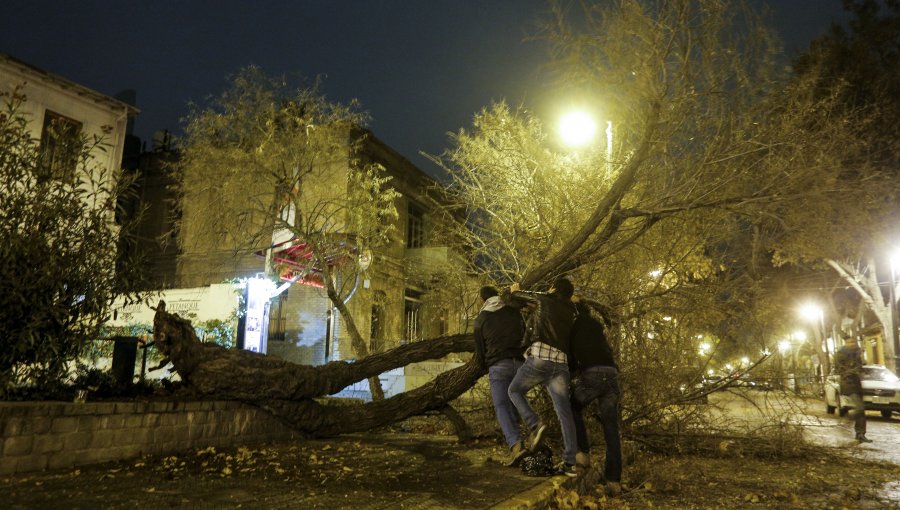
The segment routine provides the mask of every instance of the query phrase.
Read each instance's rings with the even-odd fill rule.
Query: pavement
[[[576,480],[563,476],[531,478],[518,469],[505,467],[500,463],[506,450],[493,441],[461,445],[453,437],[399,433],[342,436],[325,440],[306,440],[224,449],[207,448],[176,455],[151,457],[72,469],[0,478],[1,507],[5,509],[130,509],[188,508],[299,509],[466,509],[525,510],[544,509],[558,487],[573,487]]]
[[[213,509],[231,508],[254,509],[378,509],[543,510],[559,489],[584,488],[585,478],[529,477],[517,469],[501,465],[507,449],[496,440],[480,440],[464,446],[450,436],[393,432],[361,434],[318,440],[301,440],[223,449],[209,448],[189,451],[176,455],[146,457],[129,461],[0,478],[0,509],[125,509],[132,510],[170,508]],[[729,416],[752,420],[761,408],[800,420],[811,442],[840,449],[852,455],[900,464],[900,416],[889,420],[869,413],[869,444],[856,444],[848,420],[824,413],[824,405],[816,399],[789,402],[759,393],[750,398],[718,401]],[[892,500],[900,501],[900,483],[895,487],[885,488]],[[715,398],[728,399],[727,394]]]

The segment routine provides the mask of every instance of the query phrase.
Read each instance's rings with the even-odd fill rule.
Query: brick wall
[[[236,402],[206,401],[199,402],[106,402],[77,404],[60,402],[44,403],[0,403],[0,474],[20,473],[45,469],[55,469],[131,458],[146,454],[162,454],[209,446],[227,446],[295,437],[296,433],[264,411]]]

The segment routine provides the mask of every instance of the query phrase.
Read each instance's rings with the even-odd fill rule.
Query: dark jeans
[[[620,392],[618,380],[618,374],[615,368],[603,366],[595,366],[582,370],[580,375],[575,382],[571,398],[578,448],[582,452],[589,452],[590,446],[583,415],[583,411],[592,401],[597,400],[600,406],[598,417],[602,427],[606,448],[604,475],[607,481],[620,482],[622,469],[621,441],[619,431],[619,415],[618,404]]]

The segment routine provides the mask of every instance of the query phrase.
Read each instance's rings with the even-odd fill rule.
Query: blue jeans
[[[618,381],[618,375],[615,368],[604,366],[595,366],[582,370],[580,377],[575,382],[572,397],[572,408],[579,451],[589,452],[590,445],[583,416],[583,411],[591,401],[598,400],[600,409],[598,417],[602,427],[606,448],[604,475],[608,481],[621,482],[622,465],[621,442],[619,431],[619,418],[618,403],[620,391]]]
[[[488,370],[491,394],[497,419],[508,446],[511,447],[521,440],[521,433],[518,421],[519,415],[508,394],[509,386],[523,362],[516,359],[508,358],[499,361],[490,366]],[[533,413],[527,414],[522,414],[523,420],[530,429],[536,428],[540,421],[539,417]]]
[[[560,423],[564,446],[563,460],[568,464],[574,464],[577,450],[575,427],[569,395],[569,387],[570,379],[568,365],[529,357],[519,369],[509,387],[508,393],[509,397],[521,416],[535,415],[526,397],[526,393],[533,387],[540,383],[547,388]]]

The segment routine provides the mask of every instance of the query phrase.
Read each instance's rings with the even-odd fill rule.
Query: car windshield
[[[878,367],[864,367],[863,379],[890,382],[896,382],[900,381],[896,375],[886,368]]]

